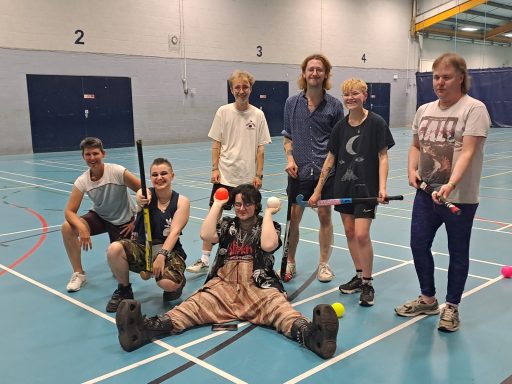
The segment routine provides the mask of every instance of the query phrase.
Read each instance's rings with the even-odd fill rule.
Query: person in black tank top
[[[186,282],[184,274],[186,254],[180,241],[180,236],[189,219],[190,209],[190,200],[172,189],[174,174],[171,163],[167,159],[157,158],[153,162],[150,168],[151,181],[153,186],[147,190],[147,198],[143,197],[141,189],[136,194],[138,207],[148,206],[150,215],[150,223],[152,239],[153,275],[158,286],[163,289],[163,301],[177,300],[181,295]],[[118,282],[118,287],[114,292],[106,307],[106,312],[115,312],[123,299],[133,299],[133,294],[129,278],[129,271],[139,273],[145,270],[145,236],[144,219],[142,211],[138,213],[133,234],[131,239],[121,239],[111,244],[107,251],[107,258],[112,271]]]

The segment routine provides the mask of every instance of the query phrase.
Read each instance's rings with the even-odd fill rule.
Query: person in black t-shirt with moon
[[[364,103],[368,96],[368,86],[362,79],[351,79],[345,80],[341,86],[344,106],[349,110],[349,114],[335,126],[329,140],[328,148],[329,152],[323,166],[321,176],[313,194],[309,200],[309,204],[314,206],[320,198],[324,184],[332,168],[335,167],[334,194],[335,198],[356,197],[378,197],[379,203],[386,203],[387,192],[386,187],[388,172],[388,158],[387,151],[395,144],[388,126],[382,117],[364,108]],[[340,212],[346,235],[348,246],[357,273],[348,283],[340,285],[339,289],[343,293],[361,292],[359,304],[363,306],[373,306],[375,293],[372,283],[373,249],[370,236],[370,227],[376,211],[376,206],[372,204],[343,204],[335,207],[336,211]]]

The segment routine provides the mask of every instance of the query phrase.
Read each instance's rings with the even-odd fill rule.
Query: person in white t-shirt
[[[129,195],[128,188],[135,192],[141,187],[140,180],[125,168],[120,165],[102,162],[106,154],[100,138],[86,137],[80,144],[82,155],[89,169],[76,179],[72,191],[65,209],[65,221],[61,228],[64,245],[73,270],[73,273],[66,288],[68,292],[78,291],[87,281],[86,275],[81,263],[81,250],[87,251],[92,249],[92,241],[91,236],[108,232],[111,243],[121,238],[130,238],[133,229],[136,207]],[[85,194],[91,199],[92,205],[88,213],[81,216],[77,214]]]
[[[433,62],[433,87],[438,100],[423,105],[417,110],[412,129],[413,139],[408,158],[408,174],[409,184],[417,189],[412,212],[410,243],[421,292],[419,297],[394,309],[399,316],[436,315],[441,311],[438,329],[442,331],[453,332],[458,330],[460,324],[458,307],[461,300],[469,270],[469,249],[472,227],[479,200],[479,186],[483,165],[484,145],[491,122],[486,106],[481,102],[467,95],[469,88],[469,76],[465,60],[456,53],[444,53]],[[446,303],[440,306],[435,296],[434,263],[431,247],[437,231],[443,223],[447,233],[449,256],[448,278]],[[455,203],[460,210],[460,215],[453,215],[447,207],[441,205],[440,197]],[[434,190],[431,194],[419,188],[422,180],[431,185]]]
[[[230,191],[235,187],[242,184],[251,184],[258,189],[262,187],[264,155],[264,145],[271,143],[269,129],[263,112],[249,103],[249,98],[256,79],[248,71],[235,70],[228,79],[231,92],[235,98],[235,102],[220,107],[216,113],[208,137],[212,139],[212,171],[210,180],[213,184],[210,200],[210,208],[213,204],[215,191],[222,187]],[[209,258],[213,245],[203,241],[201,258],[186,269],[189,273],[204,274],[209,271]],[[233,204],[229,200],[224,209],[231,210]]]

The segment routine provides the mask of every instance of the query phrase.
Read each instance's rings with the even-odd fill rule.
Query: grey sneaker
[[[335,275],[330,267],[326,262],[325,264],[321,264],[319,265],[317,275],[317,279],[321,282],[331,282]]]
[[[86,273],[82,274],[78,272],[74,272],[71,277],[68,283],[66,288],[68,292],[75,292],[80,290],[82,286],[86,284],[87,280],[86,277]]]
[[[186,268],[186,271],[190,273],[203,274],[204,274],[208,273],[209,269],[209,265],[204,263],[201,259],[199,259],[192,265]]]
[[[422,296],[419,296],[418,298],[410,301],[400,306],[395,308],[395,312],[400,316],[408,317],[412,317],[424,314],[427,315],[434,315],[439,314],[439,307],[437,299],[431,304],[428,304],[423,301]]]
[[[447,304],[441,312],[438,328],[441,331],[450,332],[454,332],[458,330],[460,322],[458,309],[455,307]]]
[[[347,294],[351,294],[361,290],[362,283],[362,279],[355,275],[350,281],[346,283],[339,286],[339,289],[342,293]]]
[[[375,292],[373,286],[368,284],[363,284],[361,287],[361,292],[359,301],[359,305],[366,307],[369,307],[374,305],[374,300]]]

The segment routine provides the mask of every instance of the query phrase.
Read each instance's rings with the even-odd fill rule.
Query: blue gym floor
[[[379,207],[377,217],[372,226],[372,237],[375,251],[374,276],[376,303],[371,309],[358,306],[358,294],[342,296],[336,287],[355,275],[339,216],[333,213],[335,237],[330,264],[337,276],[331,283],[319,283],[314,275],[318,259],[318,222],[315,212],[308,209],[301,224],[301,237],[297,258],[298,276],[285,286],[296,308],[309,317],[315,304],[342,302],[347,310],[340,322],[337,352],[331,360],[324,360],[271,329],[242,324],[236,332],[212,332],[208,325],[162,339],[131,353],[124,352],[118,344],[114,315],[105,313],[105,306],[116,285],[106,261],[107,235],[93,237],[93,250],[83,254],[84,267],[88,275],[88,283],[80,292],[68,293],[65,287],[72,272],[60,236],[63,211],[74,181],[86,168],[79,151],[28,155],[0,156],[0,274],[1,340],[0,381],[4,383],[250,383],[501,383],[512,376],[510,351],[512,315],[511,307],[512,279],[503,279],[500,273],[501,266],[511,264],[512,226],[512,129],[492,129],[487,140],[480,203],[473,229],[470,274],[461,308],[461,330],[452,334],[437,332],[437,317],[402,318],[395,315],[392,308],[420,294],[408,242],[413,191],[407,184],[406,161],[410,138],[409,129],[392,129],[397,145],[390,150],[389,194],[403,194],[406,200]],[[190,264],[200,256],[199,228],[207,211],[210,192],[210,142],[144,147],[146,168],[154,157],[167,157],[173,164],[176,176],[173,188],[191,199],[191,216],[182,238]],[[273,195],[283,197],[286,182],[281,138],[277,137],[266,148],[263,193],[264,200]],[[135,297],[141,301],[144,313],[153,315],[170,309],[162,302],[160,289],[151,281],[143,281],[133,273],[132,280]],[[436,257],[438,298],[444,302],[448,259],[445,233],[441,227],[433,247]],[[108,149],[106,161],[118,163],[139,174],[135,148]],[[189,276],[183,297],[187,297],[202,285],[204,277]],[[286,209],[282,209],[274,218],[284,226]],[[85,212],[89,205],[85,198],[80,213]]]

